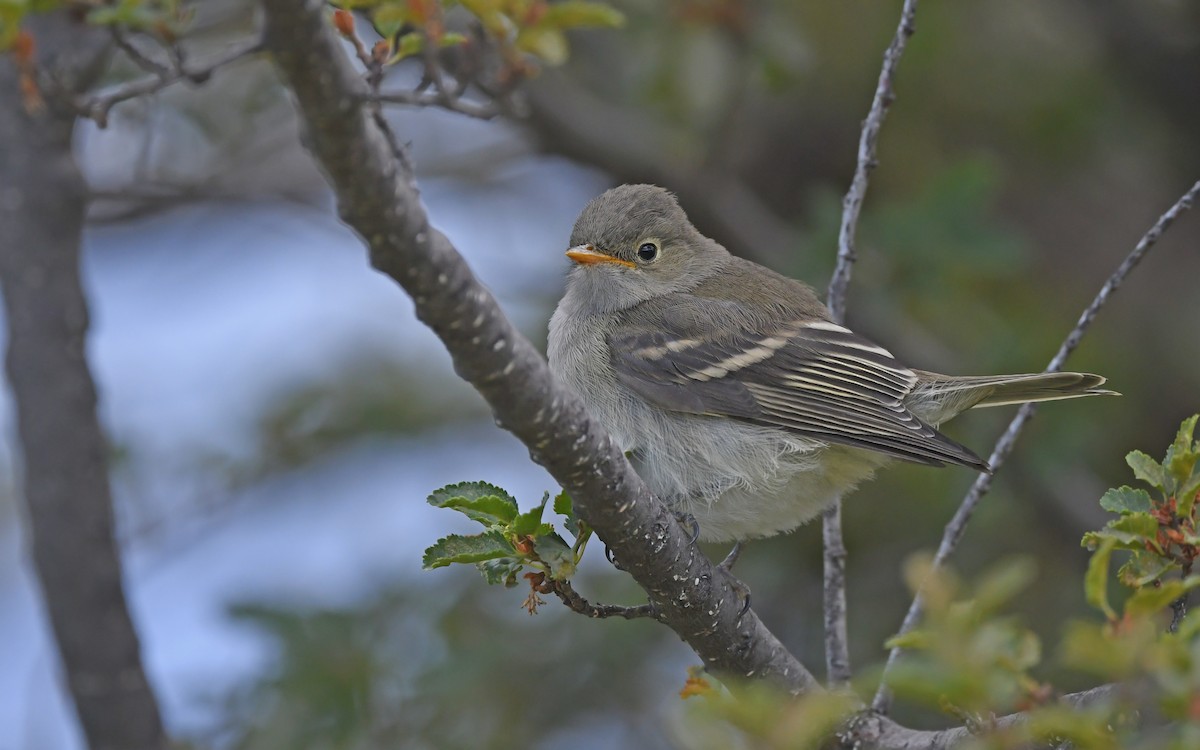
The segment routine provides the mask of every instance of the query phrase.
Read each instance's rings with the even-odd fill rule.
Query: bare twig
[[[1125,279],[1177,218],[1191,208],[1200,190],[1198,181],[1167,211],[1152,226],[1107,280],[1066,338],[1046,368],[1046,372],[1060,371],[1067,358],[1077,346],[1099,311]],[[934,568],[939,568],[956,548],[978,503],[991,486],[993,474],[980,474],[966,495],[957,511],[947,526],[934,559]],[[988,460],[994,472],[1004,464],[1022,430],[1035,411],[1036,405],[1028,402],[1021,407],[996,444]],[[891,696],[886,686],[887,674],[901,653],[901,648],[894,648],[889,655],[883,679],[871,706],[883,714],[890,708]],[[912,630],[923,613],[923,597],[917,592],[898,632],[902,635]]]
[[[111,36],[115,45],[124,52],[131,61],[144,71],[160,78],[165,78],[173,74],[173,69],[154,60],[138,49],[119,26],[114,25],[109,27]]]
[[[897,30],[886,51],[871,106],[862,128],[854,177],[844,200],[836,266],[828,288],[827,305],[835,322],[843,322],[845,315],[846,293],[855,259],[855,237],[862,205],[868,185],[870,173],[876,165],[877,140],[886,114],[895,97],[893,83],[898,64],[908,39],[913,35],[917,0],[905,0]],[[840,498],[822,517],[824,552],[824,616],[828,678],[831,685],[839,687],[848,684],[851,674],[846,617],[845,548],[843,540],[841,504]]]
[[[870,110],[863,125],[859,145],[857,167],[850,187],[843,201],[843,214],[839,234],[839,246],[836,266],[829,286],[827,304],[835,321],[844,321],[846,291],[856,257],[855,240],[857,225],[870,174],[877,164],[877,142],[884,119],[895,98],[893,83],[898,64],[907,42],[915,30],[914,22],[917,0],[905,0],[896,34],[885,52],[883,64]]]
[[[824,512],[822,519],[824,552],[824,618],[826,645],[827,682],[832,689],[847,688],[852,674],[849,659],[847,626],[845,569],[846,553],[841,528],[841,504],[839,502]]]
[[[361,97],[364,101],[382,103],[407,105],[421,107],[439,107],[475,118],[485,120],[493,119],[502,113],[501,107],[494,102],[476,102],[451,95],[420,91],[390,91],[386,92],[374,92],[365,94]]]
[[[114,85],[91,94],[74,98],[73,105],[78,115],[93,120],[102,128],[107,126],[109,113],[116,104],[135,98],[152,94],[184,80],[194,84],[204,83],[219,69],[261,51],[261,40],[254,39],[232,46],[228,51],[206,64],[191,68],[183,66],[169,68],[163,67],[154,75]]]
[[[625,606],[591,603],[575,591],[570,581],[558,581],[550,580],[545,582],[545,587],[557,596],[571,610],[588,617],[598,619],[618,617],[629,620],[643,618],[651,618],[662,621],[661,616],[655,606],[649,603],[636,606]]]

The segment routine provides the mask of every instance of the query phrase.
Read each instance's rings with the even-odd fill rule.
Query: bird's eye
[[[652,242],[644,242],[638,249],[637,254],[641,260],[648,262],[652,261],[658,256],[659,250],[658,246]]]

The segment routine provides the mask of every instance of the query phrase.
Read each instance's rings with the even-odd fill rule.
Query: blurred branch
[[[1046,368],[1046,372],[1058,372],[1077,346],[1099,311],[1125,279],[1177,218],[1191,208],[1200,192],[1200,182],[1197,182],[1168,210],[1157,220],[1107,280],[1066,338]],[[957,511],[947,526],[934,559],[935,569],[941,566],[956,548],[977,505],[990,487],[994,474],[980,474],[968,492]],[[994,472],[1005,463],[1025,425],[1035,412],[1035,404],[1027,403],[1021,407],[996,444],[988,460]],[[899,657],[902,649],[894,647],[889,655],[883,678],[872,705],[875,710],[885,714],[890,709],[891,695],[886,686],[888,672]],[[906,634],[915,627],[923,612],[923,598],[918,590],[902,623],[899,634]]]
[[[861,132],[857,163],[852,183],[844,199],[836,266],[828,288],[827,303],[832,319],[839,323],[844,322],[846,303],[845,298],[855,259],[855,235],[871,172],[877,164],[877,141],[888,110],[895,98],[893,80],[908,39],[913,35],[917,0],[905,0],[897,30],[885,53],[875,93]],[[822,514],[824,561],[824,616],[828,678],[831,686],[841,687],[847,685],[851,676],[846,616],[845,548],[843,540],[841,498]]]
[[[842,322],[845,316],[846,292],[856,258],[855,241],[857,226],[871,171],[877,166],[877,143],[882,124],[895,97],[893,82],[898,64],[907,42],[915,30],[914,22],[917,0],[905,0],[898,29],[884,55],[884,60],[871,106],[861,132],[856,170],[850,187],[843,201],[843,211],[839,234],[837,262],[828,290],[827,305],[835,322]]]
[[[96,390],[86,357],[88,310],[80,278],[80,245],[86,207],[86,187],[70,150],[75,119],[70,105],[56,96],[85,90],[100,73],[110,45],[108,34],[73,22],[65,12],[27,19],[26,24],[43,55],[39,62],[63,88],[48,93],[47,107],[32,113],[22,95],[11,56],[0,57],[0,186],[4,186],[0,209],[0,278],[8,330],[7,373],[15,401],[32,555],[69,690],[88,746],[97,750],[116,748],[164,748],[167,742],[154,696],[142,666],[139,641],[127,607],[114,528],[106,444],[96,412]]]
[[[846,730],[839,734],[840,746],[848,748],[871,748],[875,750],[950,750],[974,738],[978,729],[964,726],[941,730],[914,730],[903,727],[881,714],[873,712],[863,712],[854,719]],[[1081,709],[1113,701],[1119,693],[1132,689],[1128,686],[1119,684],[1105,684],[1077,693],[1061,696],[1059,702],[1074,709]],[[1018,725],[1027,720],[1027,713],[1020,712],[992,719],[986,724],[988,730],[1001,730]]]
[[[118,44],[141,67],[153,66],[154,74],[146,77],[122,83],[85,95],[73,98],[73,105],[78,115],[93,120],[102,128],[107,126],[109,113],[115,105],[127,100],[155,93],[183,80],[193,84],[203,84],[219,69],[261,51],[262,45],[258,39],[243,41],[233,45],[224,53],[202,65],[189,66],[182,63],[165,66],[150,60],[135,50],[127,39],[124,45]],[[120,32],[113,30],[114,37],[121,39]]]
[[[501,114],[501,109],[495,102],[477,102],[459,97],[452,97],[444,93],[415,91],[390,91],[370,92],[360,97],[363,101],[424,107],[439,107],[475,118],[485,120],[491,120]]]
[[[542,147],[581,162],[594,165],[612,173],[619,182],[647,182],[671,188],[689,209],[689,214],[707,234],[729,244],[736,254],[767,261],[783,259],[798,242],[798,233],[783,221],[736,176],[713,168],[686,164],[672,156],[663,145],[679,141],[669,127],[637,109],[614,105],[568,82],[558,72],[546,71],[522,91],[530,112],[523,122],[535,132]]]
[[[580,399],[553,379],[544,361],[528,341],[518,333],[445,236],[428,223],[406,154],[381,126],[381,119],[360,105],[368,84],[355,72],[318,4],[297,0],[263,0],[266,20],[264,43],[295,96],[308,136],[308,145],[325,170],[335,192],[341,217],[366,241],[372,265],[401,285],[412,297],[418,317],[435,331],[452,355],[456,369],[490,404],[499,423],[515,434],[573,497],[576,509],[645,590],[665,621],[714,669],[771,680],[796,694],[821,689],[813,676],[773,636],[751,610],[740,614],[739,597],[731,584],[695,546],[664,505],[652,496],[612,441],[590,421]]]

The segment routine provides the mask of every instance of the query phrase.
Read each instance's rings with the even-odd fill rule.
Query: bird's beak
[[[633,268],[637,267],[634,263],[599,251],[591,244],[574,246],[566,252],[566,256],[576,263],[583,265],[591,265],[605,263],[613,263]]]

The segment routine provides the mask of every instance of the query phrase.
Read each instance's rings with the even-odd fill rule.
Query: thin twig
[[[361,97],[365,101],[379,103],[398,104],[422,107],[439,107],[475,118],[485,120],[493,119],[502,113],[502,108],[493,102],[480,103],[444,94],[416,91],[391,91],[365,94]]]
[[[845,569],[846,553],[841,528],[841,504],[839,502],[823,513],[824,577],[824,617],[826,645],[827,682],[832,689],[840,689],[848,686],[852,673],[849,660],[847,627]]]
[[[113,106],[127,100],[155,93],[181,81],[200,83],[207,81],[218,69],[261,51],[261,41],[256,38],[232,47],[224,54],[205,65],[193,68],[183,67],[166,69],[151,76],[115,85],[86,96],[73,99],[77,115],[94,120],[102,128],[107,126],[108,116]]]
[[[855,259],[855,237],[862,205],[869,182],[869,174],[877,164],[877,142],[887,111],[895,99],[893,84],[899,61],[908,40],[914,34],[917,0],[905,0],[897,30],[886,51],[871,106],[862,128],[854,177],[844,199],[838,246],[837,263],[827,292],[827,304],[834,322],[843,322],[845,314],[846,293]],[[824,616],[826,647],[827,677],[832,687],[843,687],[849,682],[851,675],[846,617],[845,548],[843,540],[841,505],[840,498],[822,517],[824,552]]]
[[[1083,313],[1046,368],[1046,372],[1060,371],[1067,358],[1077,346],[1099,311],[1125,279],[1177,218],[1189,209],[1200,192],[1199,180],[1167,211],[1151,227],[1108,279]],[[990,487],[994,474],[980,474],[968,492],[954,516],[948,524],[934,559],[934,569],[939,568],[956,548],[964,533],[967,524],[977,504]],[[994,472],[1003,465],[1025,425],[1035,412],[1035,404],[1027,403],[1021,407],[996,444],[988,460]],[[891,695],[886,686],[886,677],[902,651],[895,647],[889,655],[883,678],[872,705],[877,712],[886,713],[890,707]],[[918,591],[902,623],[899,634],[904,635],[913,629],[923,613],[923,598]]]
[[[568,581],[546,580],[545,585],[550,593],[554,593],[567,607],[573,611],[591,618],[600,619],[618,617],[629,620],[643,618],[651,618],[661,622],[662,618],[657,609],[650,603],[631,607],[605,604],[593,604],[579,594]]]
[[[850,187],[843,201],[843,213],[839,236],[837,264],[829,286],[827,304],[834,320],[838,322],[844,320],[846,291],[856,257],[855,238],[860,213],[868,184],[869,174],[877,164],[876,152],[879,134],[886,115],[895,98],[893,85],[896,69],[907,42],[915,30],[914,22],[917,0],[905,0],[896,34],[885,52],[883,64],[870,110],[863,125],[859,146],[857,167]]]
[[[110,26],[110,35],[115,45],[125,53],[128,58],[142,70],[159,78],[169,77],[173,71],[171,67],[158,62],[149,57],[136,47],[119,26]]]

